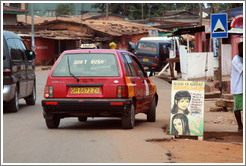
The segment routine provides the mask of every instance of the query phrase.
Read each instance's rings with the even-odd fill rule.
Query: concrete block
[[[224,99],[233,100],[234,99],[232,94],[222,94],[222,98]]]
[[[225,111],[223,107],[211,107],[210,110],[210,112],[218,112]]]
[[[220,98],[221,96],[221,95],[220,91],[215,91],[213,92],[206,92],[205,95],[205,99],[212,98]]]
[[[233,108],[234,106],[234,100],[225,100],[226,104],[226,108],[227,107]]]
[[[219,107],[226,107],[226,101],[222,99],[217,99],[215,105]]]

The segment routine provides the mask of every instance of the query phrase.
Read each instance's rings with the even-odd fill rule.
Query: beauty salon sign
[[[204,82],[188,81],[172,81],[172,86],[171,107],[170,130],[170,134],[177,135],[188,135],[201,136],[203,135],[204,113]]]

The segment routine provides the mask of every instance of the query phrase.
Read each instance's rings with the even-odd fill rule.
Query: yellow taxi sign
[[[90,49],[97,48],[95,44],[81,44],[80,48],[83,49]]]

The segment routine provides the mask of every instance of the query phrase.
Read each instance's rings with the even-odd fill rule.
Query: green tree
[[[75,10],[74,4],[69,3],[69,4],[67,3],[65,4],[58,4],[56,8],[56,16],[72,15],[74,14],[74,8]]]

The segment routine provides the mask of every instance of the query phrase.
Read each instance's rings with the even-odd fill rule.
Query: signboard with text
[[[190,81],[172,81],[172,86],[171,107],[170,130],[170,134],[177,135],[186,135],[201,136],[203,135],[204,113],[204,82]]]

